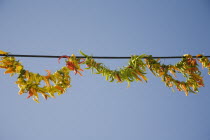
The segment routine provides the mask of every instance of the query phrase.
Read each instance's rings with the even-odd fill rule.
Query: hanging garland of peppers
[[[107,81],[112,82],[116,81],[117,83],[127,82],[129,87],[131,82],[136,81],[147,82],[148,80],[146,76],[146,70],[149,69],[156,77],[160,77],[167,87],[171,88],[175,87],[179,91],[184,91],[187,97],[189,93],[195,93],[199,92],[199,88],[204,86],[203,78],[199,69],[198,62],[202,64],[202,67],[208,69],[208,73],[210,76],[210,62],[208,58],[200,54],[195,58],[188,54],[184,55],[181,61],[180,61],[174,65],[169,65],[161,64],[159,59],[155,59],[150,55],[133,55],[129,61],[127,66],[121,68],[117,70],[112,70],[106,67],[104,64],[96,62],[92,57],[87,55],[80,51],[80,52],[86,59],[78,58],[74,55],[70,56],[61,56],[58,60],[59,63],[61,58],[66,58],[66,65],[52,74],[50,70],[46,70],[47,74],[45,75],[41,75],[37,73],[30,72],[29,70],[24,69],[23,65],[13,57],[6,56],[8,53],[0,50],[0,54],[4,54],[5,56],[0,58],[0,68],[6,69],[5,74],[10,74],[11,77],[16,74],[18,75],[16,83],[20,89],[18,93],[20,96],[24,93],[28,94],[28,98],[32,97],[34,101],[39,102],[39,93],[46,99],[51,98],[55,98],[55,94],[60,95],[66,92],[67,88],[71,87],[71,79],[69,75],[71,71],[82,76],[82,72],[81,65],[86,65],[86,69],[91,69],[93,74],[100,74],[105,77]],[[181,81],[177,80],[177,73],[181,73],[186,79],[185,81]],[[45,82],[44,86],[40,83]]]

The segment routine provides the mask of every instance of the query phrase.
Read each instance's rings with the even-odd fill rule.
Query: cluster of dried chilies
[[[93,74],[100,74],[103,76],[105,76],[107,81],[111,82],[115,81],[120,83],[127,82],[129,87],[131,82],[136,81],[147,82],[146,71],[148,68],[155,76],[160,77],[167,87],[173,88],[174,87],[178,90],[183,92],[187,95],[190,93],[197,93],[199,88],[204,86],[203,78],[199,69],[198,63],[201,63],[203,68],[208,68],[208,73],[210,76],[210,62],[208,58],[200,54],[195,58],[188,54],[184,55],[181,61],[180,61],[174,65],[167,65],[160,63],[160,59],[155,59],[150,55],[133,55],[129,61],[127,66],[121,68],[117,70],[112,70],[106,67],[104,64],[96,62],[92,57],[87,55],[80,51],[80,52],[86,59],[78,58],[74,55],[70,56],[62,56],[59,58],[59,62],[61,58],[66,58],[66,65],[59,70],[53,73],[52,74],[50,70],[46,70],[47,75],[41,75],[37,73],[30,72],[29,70],[24,69],[23,65],[13,57],[6,56],[7,52],[0,51],[0,54],[6,55],[0,58],[0,68],[6,69],[5,74],[9,74],[12,76],[17,74],[18,76],[16,83],[20,89],[19,94],[28,93],[28,98],[32,97],[34,101],[39,102],[39,93],[46,99],[51,97],[55,99],[55,92],[58,95],[65,93],[67,88],[71,87],[70,71],[74,71],[75,74],[82,76],[82,72],[81,65],[85,65],[86,69],[91,69]],[[185,81],[181,81],[177,80],[177,73],[181,73],[186,79]],[[44,80],[45,85],[40,84]]]

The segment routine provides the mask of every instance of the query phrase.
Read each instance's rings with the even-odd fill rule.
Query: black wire
[[[31,57],[46,58],[60,58],[61,56],[45,55],[28,55],[12,54],[0,54],[0,56],[6,56],[21,57]],[[98,59],[129,59],[132,57],[124,57],[108,56],[91,56],[91,58]],[[183,56],[161,56],[157,57],[151,57],[153,58],[157,58],[168,59],[172,59],[183,58]],[[78,58],[87,58],[84,56],[75,56]],[[194,58],[196,58],[196,56],[191,56]],[[210,56],[204,56],[206,57],[210,57]],[[142,57],[145,58],[149,58],[147,57]],[[197,57],[199,58],[203,57],[201,56],[202,57]]]

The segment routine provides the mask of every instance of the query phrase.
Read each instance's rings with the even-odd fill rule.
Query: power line
[[[62,56],[47,55],[30,55],[14,54],[9,54],[3,55],[5,54],[0,54],[0,56],[6,56],[21,57],[28,57],[43,58],[58,58]],[[116,56],[91,56],[91,58],[98,59],[129,59],[132,57],[118,56],[120,57]],[[156,56],[151,58],[157,58],[168,59],[172,59],[183,58],[183,56]],[[75,56],[78,58],[87,58],[84,56]],[[194,58],[196,58],[196,56],[191,56]],[[210,56],[204,56],[206,57],[210,57]],[[147,57],[142,57],[145,58],[149,58]]]

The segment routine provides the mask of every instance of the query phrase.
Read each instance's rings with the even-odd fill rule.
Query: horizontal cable
[[[29,57],[44,58],[58,58],[62,56],[43,55],[28,55],[12,54],[5,54],[7,55],[3,54],[0,54],[0,56],[6,56],[21,57]],[[124,57],[108,56],[91,56],[91,58],[98,59],[129,59],[132,57]],[[151,58],[157,58],[168,59],[172,59],[183,58],[183,56],[160,56],[158,57],[156,56]],[[75,56],[78,58],[87,58],[84,56]],[[196,58],[196,56],[191,56],[194,58]],[[210,57],[210,56],[204,56],[206,57]],[[145,58],[149,58],[147,57],[142,57]],[[199,56],[198,58],[200,58]]]

